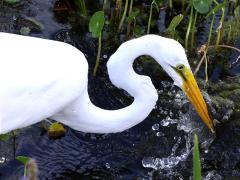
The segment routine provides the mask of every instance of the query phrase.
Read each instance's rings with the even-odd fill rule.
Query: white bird
[[[65,43],[37,38],[5,33],[0,33],[0,135],[10,131],[28,126],[41,121],[46,118],[50,118],[60,122],[78,131],[94,133],[111,133],[120,132],[130,128],[144,120],[149,114],[155,105],[158,98],[158,94],[149,77],[140,75],[135,72],[132,67],[134,61],[138,56],[145,55],[152,56],[163,68],[173,80],[175,84],[184,91],[192,103],[207,126],[213,131],[213,124],[208,112],[206,104],[203,98],[190,68],[184,49],[177,41],[155,35],[148,35],[125,42],[118,49],[110,58],[107,63],[108,72],[111,82],[116,86],[125,90],[134,97],[133,103],[127,107],[117,110],[106,110],[95,106],[90,100],[88,92],[88,64],[86,59],[82,52],[70,45]]]

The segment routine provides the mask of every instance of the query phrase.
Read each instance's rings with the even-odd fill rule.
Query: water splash
[[[160,124],[162,124],[160,125],[165,127],[170,125],[168,124],[175,124],[179,121],[177,119],[173,119],[169,117],[171,116],[167,116],[165,119],[161,120]]]
[[[208,173],[205,178],[202,179],[204,180],[222,180],[223,179],[217,172],[213,170],[213,171],[208,172]]]
[[[159,124],[157,123],[155,124],[153,124],[152,129],[154,131],[160,130],[159,129]]]
[[[173,145],[172,151],[170,156],[161,158],[149,157],[145,157],[142,159],[142,163],[143,167],[147,168],[151,168],[155,170],[166,169],[170,169],[174,167],[180,163],[181,162],[186,160],[189,155],[191,151],[190,146],[190,141],[191,141],[189,136],[187,136],[186,139],[186,148],[182,154],[178,156],[175,156],[176,151],[179,146],[181,142],[181,138],[179,138],[174,146]]]

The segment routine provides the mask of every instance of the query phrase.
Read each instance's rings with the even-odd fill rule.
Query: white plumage
[[[0,134],[6,133],[12,130],[25,127],[31,125],[49,117],[65,124],[76,130],[95,133],[104,133],[119,132],[129,128],[139,123],[145,119],[154,107],[158,97],[157,93],[149,77],[139,75],[134,72],[132,65],[135,58],[141,55],[150,55],[161,65],[172,78],[177,86],[182,87],[183,83],[182,79],[179,75],[172,67],[182,64],[189,69],[189,65],[184,50],[180,44],[173,40],[154,35],[148,35],[123,43],[115,53],[110,58],[107,64],[109,76],[113,84],[120,88],[124,89],[134,97],[134,102],[129,106],[119,110],[104,110],[97,107],[91,103],[87,90],[88,82],[88,66],[87,61],[82,53],[74,47],[65,43],[55,41],[4,33],[0,33]]]

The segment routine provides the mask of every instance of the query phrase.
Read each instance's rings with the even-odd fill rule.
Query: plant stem
[[[193,14],[193,5],[191,0],[190,4],[191,2],[191,10],[190,17],[187,30],[185,40],[185,48],[187,51],[188,47],[188,42],[189,34],[191,29]]]
[[[205,56],[203,55],[196,68],[194,72],[194,75],[196,75],[200,68],[205,58]],[[218,47],[223,48],[228,48],[234,50],[235,50],[240,53],[240,49],[237,48],[232,46],[226,45],[218,45]],[[215,46],[208,46],[208,48],[215,48]],[[205,51],[206,53],[208,52],[206,51]]]
[[[152,15],[153,4],[154,0],[151,4],[150,9],[149,17],[148,21],[147,34],[151,33],[150,32],[151,23]]]
[[[127,38],[129,36],[131,27],[131,23],[132,22],[128,21],[127,32]],[[130,16],[132,12],[133,0],[131,0],[130,3],[129,11],[128,12],[128,16]]]
[[[108,0],[104,0],[103,5],[103,10],[104,12],[107,8],[108,4]]]
[[[225,14],[225,7],[223,7],[222,10],[222,15],[220,20],[220,24],[217,30],[217,38],[215,46],[217,50],[217,47],[219,44],[221,40],[223,27],[224,20]]]
[[[173,4],[172,0],[169,0],[169,6],[171,10],[173,5]]]
[[[128,0],[126,0],[124,10],[124,12],[121,19],[119,24],[118,31],[120,32],[123,24],[126,17],[126,15],[128,7]]]
[[[214,21],[215,19],[215,13],[212,14],[212,18],[211,22],[208,36],[207,48],[208,50],[209,45],[210,47],[212,33]]]
[[[205,82],[208,83],[208,61],[206,53],[208,52],[204,51],[205,67]]]
[[[24,177],[27,177],[27,164],[25,164],[24,167]]]
[[[101,51],[101,45],[102,33],[100,33],[98,40],[98,50],[97,54],[96,63],[94,69],[93,75],[95,78],[98,69],[100,57]]]
[[[191,44],[190,51],[192,52],[194,44],[195,37],[194,39],[195,35],[195,29],[196,25],[195,27],[197,18],[198,13],[199,12],[195,11],[194,20],[192,27],[192,29],[191,36],[192,34],[191,39]]]
[[[183,15],[184,13],[185,15],[185,0],[182,0],[181,3],[182,8],[181,6],[182,10],[181,9]]]
[[[77,4],[81,14],[86,17],[87,17],[87,11],[86,7],[85,2],[84,0],[75,0],[76,4]]]

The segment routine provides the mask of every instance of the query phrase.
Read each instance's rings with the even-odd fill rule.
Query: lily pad
[[[212,0],[193,0],[193,5],[194,7],[199,13],[203,14],[207,13],[210,9],[211,3],[212,5]]]

